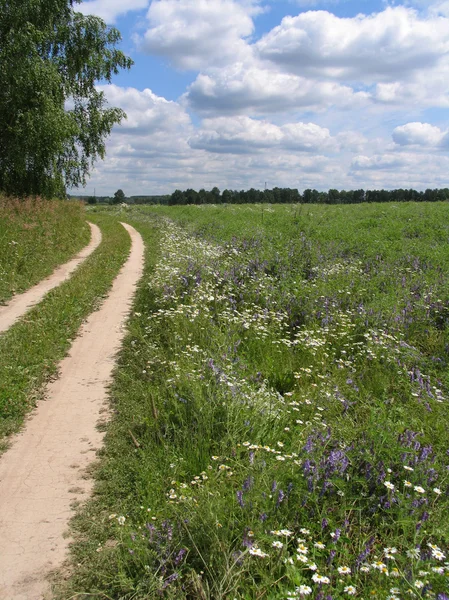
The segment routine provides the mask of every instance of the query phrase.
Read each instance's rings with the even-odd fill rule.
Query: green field
[[[90,231],[85,219],[83,205],[77,202],[65,203],[58,201],[44,201],[37,199],[17,200],[0,197],[0,304],[5,303],[11,296],[22,292],[52,273],[57,266],[70,259],[89,242]]]
[[[123,216],[143,234],[147,245],[147,263],[112,389],[112,414],[97,474],[96,494],[74,521],[73,574],[59,589],[60,598],[282,599],[293,598],[434,598],[444,600],[448,597],[449,491],[448,387],[449,327],[449,209],[447,203],[394,205],[312,206],[132,207]],[[98,222],[114,210],[95,209]]]

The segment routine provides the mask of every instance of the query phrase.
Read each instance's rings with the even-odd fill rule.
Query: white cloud
[[[359,155],[353,158],[351,165],[351,169],[355,171],[370,170],[385,170],[396,169],[406,164],[405,158],[399,154],[385,154],[381,155],[369,156],[363,155]]]
[[[159,133],[177,132],[181,129],[188,131],[191,125],[190,117],[178,103],[158,96],[149,89],[141,91],[131,87],[123,88],[116,85],[98,86],[98,88],[104,92],[110,105],[121,107],[126,113],[127,117],[116,131],[120,131],[122,134],[143,135],[153,135]]]
[[[221,117],[213,119],[205,119],[203,126],[189,141],[190,147],[198,149],[203,149],[209,152],[241,154],[259,152],[269,149],[279,149],[303,152],[319,152],[335,149],[336,143],[331,137],[329,130],[312,123],[292,123],[281,126],[275,125],[266,121],[261,121],[242,116],[240,117]]]
[[[131,11],[139,10],[147,8],[150,0],[128,0],[124,3],[123,0],[92,0],[88,1],[83,1],[83,3],[79,5],[75,5],[75,10],[84,14],[91,14],[100,17],[108,23],[115,23],[118,16],[123,15]]]
[[[257,42],[256,47],[261,57],[271,61],[291,73],[308,76],[348,81],[375,83],[402,80],[421,70],[436,68],[449,53],[449,21],[438,17],[421,18],[415,10],[402,6],[394,8],[388,7],[384,11],[369,16],[359,15],[353,18],[340,18],[327,11],[309,11],[294,17],[285,17],[281,23]]]
[[[291,74],[279,72],[260,64],[237,63],[222,69],[211,69],[206,73],[200,74],[190,87],[185,95],[185,99],[192,109],[204,114],[234,114],[246,112],[261,114],[308,109],[318,110],[332,106],[337,106],[343,109],[366,105],[370,95],[364,92],[354,92],[350,87],[341,85],[335,82],[321,82]]]
[[[198,70],[211,65],[222,65],[246,56],[250,51],[245,39],[254,32],[254,25],[251,16],[259,11],[257,4],[250,2],[239,2],[235,0],[153,0],[147,15],[150,26],[140,41],[140,48],[146,52],[167,57],[173,65],[182,69]]]
[[[438,147],[443,145],[447,132],[443,132],[440,128],[427,123],[416,122],[412,122],[404,125],[396,127],[393,132],[392,136],[395,143],[401,146],[414,146],[414,145],[422,147]]]

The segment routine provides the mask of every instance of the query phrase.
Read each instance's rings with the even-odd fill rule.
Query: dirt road
[[[29,310],[41,301],[48,292],[68,279],[75,269],[98,247],[101,242],[102,237],[99,229],[96,225],[89,223],[91,230],[91,241],[84,249],[68,262],[56,269],[53,274],[43,280],[22,294],[16,296],[5,306],[0,306],[0,333],[4,332]]]
[[[100,310],[91,315],[81,330],[81,334],[75,341],[69,355],[60,365],[60,377],[48,387],[47,400],[41,402],[22,433],[16,437],[10,450],[0,458],[0,600],[40,600],[47,597],[49,587],[46,578],[50,571],[61,565],[65,557],[69,540],[62,538],[72,514],[71,505],[75,500],[84,500],[91,489],[92,481],[82,478],[86,468],[95,458],[95,452],[102,444],[102,434],[97,431],[96,425],[104,407],[115,356],[125,332],[124,326],[136,285],[142,274],[144,258],[144,246],[140,235],[131,227],[124,224],[132,239],[131,253]]]

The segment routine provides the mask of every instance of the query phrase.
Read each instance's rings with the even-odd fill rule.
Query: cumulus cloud
[[[156,95],[149,88],[141,91],[131,87],[125,88],[113,84],[97,87],[104,92],[110,105],[121,107],[127,114],[127,119],[123,121],[118,130],[123,134],[141,135],[152,135],[158,133],[176,132],[183,128],[187,132],[191,126],[190,117],[178,103]]]
[[[258,114],[273,113],[305,108],[318,110],[332,106],[343,108],[352,108],[366,104],[370,95],[365,92],[354,92],[352,88],[335,82],[317,81],[291,74],[278,72],[259,64],[238,63],[223,69],[214,69],[199,75],[183,97],[192,109],[204,114],[222,113],[235,114],[249,111]]]
[[[406,164],[406,159],[404,156],[397,154],[386,154],[382,155],[369,156],[361,155],[354,157],[351,163],[351,168],[353,171],[372,170],[385,170],[398,169]]]
[[[369,16],[361,15],[351,18],[341,18],[327,11],[309,11],[294,17],[285,17],[280,24],[258,41],[255,46],[261,57],[271,61],[289,72],[305,76],[322,77],[344,81],[359,81],[367,83],[402,80],[421,70],[435,68],[449,53],[449,20],[437,17],[421,18],[415,10],[401,6],[387,8],[383,11]]]
[[[241,154],[259,152],[268,149],[279,149],[303,152],[319,152],[335,149],[335,142],[332,138],[328,129],[319,126],[312,123],[292,123],[281,126],[275,125],[264,120],[257,120],[242,116],[233,118],[221,117],[213,119],[205,119],[202,127],[189,141],[190,147],[218,153],[228,153]]]
[[[108,23],[115,23],[118,16],[123,15],[131,11],[139,10],[147,8],[150,0],[127,0],[124,4],[123,0],[91,0],[89,1],[85,1],[81,4],[75,6],[75,10],[84,14],[91,14],[100,17]]]
[[[140,48],[146,52],[166,57],[177,68],[199,70],[211,65],[222,65],[240,58],[244,58],[251,50],[244,39],[253,34],[254,26],[251,16],[258,12],[257,4],[250,2],[239,2],[235,0],[153,0],[147,15],[150,26],[140,41]]]
[[[393,132],[392,136],[395,143],[401,146],[439,147],[443,145],[448,136],[448,132],[443,132],[440,128],[427,123],[416,122],[412,122],[404,125],[396,127]]]

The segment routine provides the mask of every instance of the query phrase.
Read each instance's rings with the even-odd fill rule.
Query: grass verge
[[[147,216],[169,211],[130,209],[127,219],[145,235],[148,261],[112,389],[113,415],[97,476],[96,494],[75,520],[74,574],[59,592],[61,598],[244,600],[309,598],[411,598],[445,600],[449,597],[449,467],[447,433],[449,338],[449,302],[446,204],[401,206],[311,207],[321,218],[295,213],[295,207],[276,207],[255,225],[254,208],[208,209],[190,208],[172,211],[185,227]]]
[[[0,337],[0,439],[4,440],[2,448],[6,447],[4,437],[18,430],[23,422],[24,417],[35,405],[41,395],[45,383],[56,374],[58,362],[65,356],[83,320],[99,305],[106,294],[125,259],[130,247],[130,238],[124,228],[113,218],[109,216],[96,217],[94,214],[91,219],[100,226],[104,238],[98,249],[77,269],[69,280],[50,292],[39,305],[26,314],[23,318]]]
[[[0,198],[0,304],[5,302],[14,294],[21,293],[52,273],[55,268],[71,258],[89,242],[90,231],[85,219],[84,209],[82,203],[33,199],[17,200]]]

